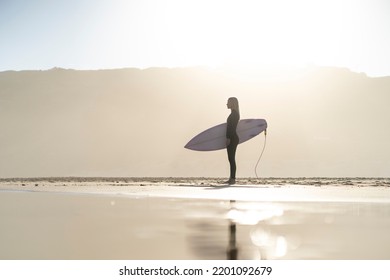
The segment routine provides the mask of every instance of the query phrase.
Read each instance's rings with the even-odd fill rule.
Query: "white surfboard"
[[[198,151],[209,151],[218,150],[226,148],[226,130],[228,124],[225,123],[215,126],[204,131],[197,135],[188,142],[185,146],[185,148]],[[263,119],[244,119],[239,121],[238,125],[236,130],[239,138],[239,144],[240,144],[256,136],[267,129],[267,122]]]

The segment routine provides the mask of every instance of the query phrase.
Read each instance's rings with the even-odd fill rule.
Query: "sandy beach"
[[[353,259],[390,259],[390,179],[345,178],[337,179],[316,178],[276,179],[240,179],[234,187],[223,184],[221,179],[179,178],[38,178],[34,179],[0,179],[0,259],[167,259],[200,260],[222,259],[328,259],[332,260]]]

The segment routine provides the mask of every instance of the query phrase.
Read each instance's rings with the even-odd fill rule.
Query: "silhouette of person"
[[[232,110],[227,119],[226,142],[227,153],[230,166],[230,176],[227,182],[230,185],[235,184],[236,174],[236,164],[235,157],[236,151],[239,141],[238,134],[237,136],[236,130],[240,117],[239,108],[239,104],[237,98],[232,97],[227,100],[227,108]]]

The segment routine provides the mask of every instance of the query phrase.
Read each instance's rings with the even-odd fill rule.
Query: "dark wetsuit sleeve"
[[[226,138],[231,139],[235,137],[237,135],[236,132],[237,125],[239,121],[239,114],[235,111],[233,110],[231,114],[229,116],[227,120],[227,127],[226,134]]]

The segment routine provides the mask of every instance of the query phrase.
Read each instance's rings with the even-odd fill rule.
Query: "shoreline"
[[[253,183],[253,179],[239,179],[235,185],[226,185],[221,178],[128,178],[119,180],[118,178],[76,178],[71,177],[52,179],[45,178],[27,179],[9,179],[0,181],[0,192],[40,192],[108,195],[132,197],[156,197],[224,200],[262,201],[273,202],[279,201],[290,202],[345,202],[390,203],[390,178],[377,179],[367,179],[357,178],[353,180],[349,178],[327,179],[316,178],[312,179],[279,179],[258,179],[257,184]]]
[[[190,182],[134,181],[129,182],[86,181],[82,182],[46,181],[0,182],[0,219],[2,226],[0,233],[0,259],[18,259],[33,260],[64,259],[193,260],[221,260],[233,257],[243,260],[258,260],[275,259],[293,260],[320,259],[343,260],[347,259],[362,260],[390,259],[390,188],[386,186],[366,186],[374,182],[366,182],[365,186],[347,185],[336,186],[330,185],[289,185],[287,181],[279,185],[240,185],[229,186],[196,179]]]

